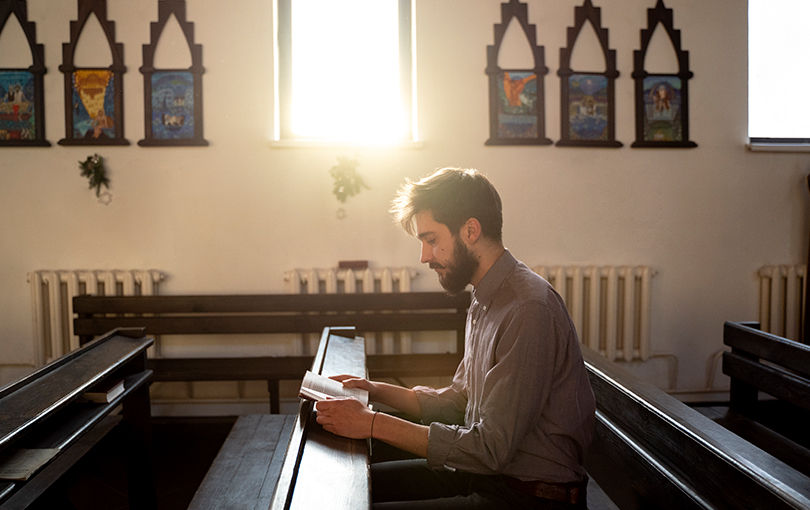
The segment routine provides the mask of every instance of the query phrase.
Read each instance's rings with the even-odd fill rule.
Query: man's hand
[[[362,439],[371,437],[372,422],[375,412],[354,398],[344,398],[342,399],[330,399],[322,401],[316,403],[317,416],[316,420],[326,431],[345,437],[356,439]]]
[[[343,374],[329,377],[332,379],[343,383],[344,387],[349,388],[359,388],[368,391],[370,401],[375,401],[378,396],[378,387],[376,383],[356,376]]]

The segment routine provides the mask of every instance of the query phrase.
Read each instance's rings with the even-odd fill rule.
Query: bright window
[[[411,0],[277,0],[277,51],[276,140],[341,142],[369,144],[380,144],[416,140],[413,118],[413,96]]]
[[[807,121],[805,102],[799,98],[805,85],[810,83],[810,68],[805,61],[810,47],[810,33],[807,29],[807,21],[810,17],[810,3],[806,0],[749,0],[749,114],[748,133],[752,141],[798,142],[805,143],[810,140],[810,125]]]

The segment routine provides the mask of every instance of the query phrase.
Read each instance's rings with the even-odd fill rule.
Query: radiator
[[[288,292],[297,294],[304,293],[314,294],[319,293],[372,293],[411,292],[411,281],[417,276],[417,271],[411,268],[347,269],[297,269],[284,272]],[[364,332],[367,354],[384,354],[403,353],[408,354],[412,352],[412,334],[408,332],[400,332],[397,336],[393,332],[381,333],[379,340],[374,333]],[[317,339],[306,337],[299,337],[293,341],[293,350],[298,355],[304,354],[306,349],[311,349],[310,344]]]
[[[803,314],[803,300],[806,293],[806,265],[768,265],[762,267],[758,272],[760,287],[759,322],[763,331],[801,342],[803,338],[804,319]]]
[[[165,277],[161,272],[152,270],[41,270],[28,273],[28,281],[30,285],[34,337],[34,359],[37,368],[79,347],[79,339],[73,332],[73,311],[72,298],[77,295],[87,294],[94,295],[157,295],[158,283]]]
[[[575,326],[581,343],[599,352],[611,360],[647,360],[650,356],[650,281],[653,273],[648,266],[538,266],[531,269],[550,282],[564,300]]]

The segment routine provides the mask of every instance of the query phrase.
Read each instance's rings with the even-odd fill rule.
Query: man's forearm
[[[421,407],[414,391],[411,389],[382,382],[375,382],[376,392],[372,398],[377,402],[394,408],[416,418],[421,418]]]
[[[375,415],[371,432],[372,438],[383,441],[391,445],[424,458],[427,458],[428,450],[429,427],[413,423],[388,414],[380,412]]]

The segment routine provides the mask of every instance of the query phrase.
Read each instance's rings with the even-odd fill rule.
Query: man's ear
[[[475,244],[481,237],[481,225],[479,221],[475,218],[469,218],[461,228],[460,232],[461,238],[469,244]]]

